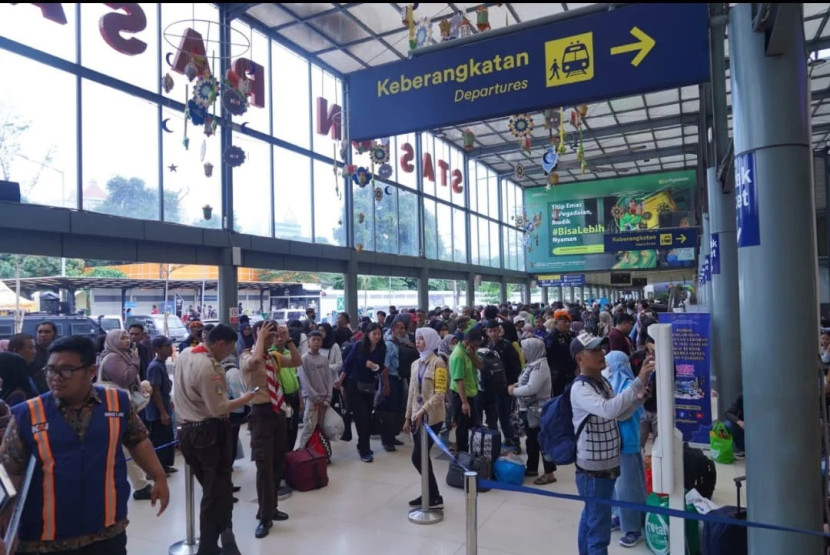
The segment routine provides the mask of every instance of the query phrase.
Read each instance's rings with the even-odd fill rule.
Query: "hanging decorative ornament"
[[[392,166],[387,163],[383,163],[385,164],[381,164],[378,170],[378,174],[380,178],[385,180],[390,178],[392,176],[393,170]]]
[[[208,138],[214,134],[218,124],[217,123],[216,119],[211,116],[206,116],[204,124],[204,133]]]
[[[419,22],[415,30],[415,37],[416,47],[420,48],[426,46],[432,42],[432,25],[428,18],[425,15]]]
[[[460,24],[459,29],[459,38],[463,38],[473,36],[474,32],[471,24],[469,20],[465,17],[463,17]]]
[[[414,50],[417,44],[415,34],[414,9],[411,5],[407,7],[407,16],[408,36],[408,42],[410,50]]]
[[[384,194],[383,189],[380,187],[376,187],[374,190],[374,195],[375,201],[379,202],[383,200]]]
[[[201,144],[200,155],[200,161],[204,162],[204,161],[206,154],[206,148],[207,144],[205,139],[204,138]]]
[[[462,22],[464,19],[462,15],[457,11],[452,17],[450,21],[451,26],[450,29],[450,34],[449,38],[450,40],[458,38],[460,35],[460,29]]]
[[[356,250],[358,253],[362,252],[363,248],[363,244],[361,243],[357,243],[355,246]]]
[[[439,30],[442,42],[445,42],[451,39],[451,29],[452,25],[449,20],[444,19],[439,22]]]
[[[529,114],[519,114],[511,117],[509,121],[509,128],[512,135],[520,139],[520,145],[525,151],[529,151],[531,146],[531,133],[534,126],[532,119]]]
[[[518,180],[524,179],[525,171],[523,164],[518,162],[514,168],[514,177]]]
[[[348,154],[348,141],[341,141],[340,146],[339,153],[341,161],[345,162]]]
[[[190,83],[195,79],[199,72],[198,68],[192,59],[190,59],[184,68],[184,73]]]
[[[466,128],[462,133],[463,144],[465,151],[469,152],[473,150],[474,146],[475,136],[473,132]]]
[[[481,32],[488,30],[490,30],[489,17],[489,11],[487,7],[483,5],[481,5],[476,8],[476,17],[477,21],[476,28]]]
[[[380,143],[376,143],[372,145],[370,152],[370,157],[372,162],[379,165],[388,163],[390,158],[389,146]]]
[[[345,164],[343,167],[342,173],[344,177],[348,177],[353,176],[356,174],[357,169],[356,165],[352,164]]]
[[[247,111],[248,105],[246,96],[238,90],[231,87],[225,87],[222,93],[222,104],[229,113],[234,116],[238,116],[243,114]]]
[[[558,165],[558,156],[555,151],[553,147],[548,147],[548,148],[543,155],[541,164],[545,173],[548,174],[555,169]]]
[[[215,100],[218,95],[218,88],[219,84],[215,77],[211,75],[199,76],[194,87],[193,100],[199,105],[208,108]]]
[[[564,108],[560,108],[559,113],[559,154],[561,155],[566,153],[565,139],[564,116]]]
[[[197,103],[195,100],[192,99],[187,102],[187,112],[189,117],[193,124],[198,126],[204,124],[206,120],[207,116],[207,112],[205,107]]]
[[[169,73],[166,73],[162,80],[162,87],[165,93],[170,93],[174,87],[174,81],[172,77]]]
[[[588,109],[588,105],[584,103],[578,106],[578,111],[581,118],[585,118],[587,115]]]
[[[232,167],[237,167],[244,163],[246,159],[245,153],[239,146],[232,145],[226,149],[223,155],[223,161]]]
[[[242,94],[246,99],[250,95],[253,88],[253,82],[249,79],[241,78],[237,87],[238,92]]]
[[[559,184],[559,176],[557,172],[552,172],[554,173],[549,174],[548,179],[549,183],[555,186]]]
[[[367,152],[371,149],[372,145],[372,141],[352,141],[352,145],[355,149],[355,150],[358,155]]]
[[[204,163],[204,172],[206,176],[207,177],[211,177],[213,172],[213,168],[214,168],[213,164],[209,162],[205,162],[207,163]]]
[[[559,112],[555,109],[547,109],[543,111],[544,119],[544,128],[550,130],[558,128],[559,124]]]
[[[359,224],[363,224],[365,220],[365,214],[362,212],[361,211],[358,215],[357,219]]]
[[[353,182],[362,188],[369,184],[372,180],[372,176],[370,172],[364,167],[358,167],[352,177]]]

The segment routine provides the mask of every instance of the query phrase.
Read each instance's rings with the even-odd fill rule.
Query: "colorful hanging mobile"
[[[514,175],[515,179],[519,180],[523,179],[525,174],[525,170],[523,164],[519,163],[518,162],[514,168]]]
[[[374,190],[374,197],[377,202],[379,202],[383,200],[384,194],[383,189],[380,187],[376,187]]]
[[[359,155],[367,152],[371,149],[372,145],[372,141],[352,141],[352,145],[355,149],[356,153]]]
[[[205,123],[207,116],[207,112],[205,107],[197,103],[194,99],[190,99],[187,104],[187,111],[186,116],[191,120],[194,125],[201,125]]]
[[[460,29],[462,22],[464,19],[462,15],[457,11],[452,17],[450,21],[451,26],[449,39],[452,40],[458,38],[460,35]]]
[[[416,47],[420,48],[426,46],[432,42],[432,25],[428,17],[424,16],[419,22],[415,30],[415,37]]]
[[[459,38],[463,38],[473,36],[474,32],[471,24],[469,20],[465,17],[463,17],[460,23],[459,28],[459,35],[458,33]]]
[[[451,39],[451,32],[452,24],[448,19],[444,19],[439,22],[439,30],[442,42],[445,42]]]
[[[213,168],[214,168],[213,164],[209,162],[205,162],[207,163],[204,163],[204,172],[206,176],[207,177],[211,177],[213,172]]]
[[[549,146],[543,155],[541,164],[546,175],[555,169],[558,165],[558,156],[552,146]]]
[[[559,154],[561,155],[566,153],[565,138],[564,115],[564,108],[560,108],[559,113]]]
[[[166,73],[162,80],[162,86],[165,93],[170,93],[174,86],[174,81],[172,77],[169,73]]]
[[[387,163],[383,163],[385,164],[381,164],[378,170],[378,174],[381,179],[388,179],[392,176],[393,170],[392,166]]]
[[[512,115],[508,124],[510,132],[514,137],[523,138],[530,135],[534,126],[533,121],[529,114],[524,114]]]
[[[238,116],[244,114],[248,108],[247,97],[240,91],[231,87],[225,87],[222,93],[222,104],[229,113],[234,116]]]

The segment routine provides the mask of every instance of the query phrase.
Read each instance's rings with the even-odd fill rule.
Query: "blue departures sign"
[[[606,252],[611,252],[641,250],[674,249],[685,248],[695,248],[697,244],[697,230],[693,228],[673,228],[669,229],[658,229],[609,234],[604,235],[604,248]]]
[[[755,169],[755,155],[753,151],[735,156],[734,166],[735,170],[735,195],[737,218],[737,244],[739,248],[760,245],[759,208],[757,194],[758,190]]]
[[[551,274],[549,275],[538,275],[537,284],[539,287],[580,286],[585,286],[585,274]]]
[[[706,3],[685,4],[631,4],[561,22],[556,22],[487,39],[485,31],[479,41],[352,73],[348,77],[348,137],[353,140],[367,140],[526,112],[572,105],[704,82],[709,79],[708,36],[708,15]]]

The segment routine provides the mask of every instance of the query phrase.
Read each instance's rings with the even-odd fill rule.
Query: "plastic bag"
[[[659,555],[669,555],[669,520],[666,515],[654,513],[646,513],[644,530],[646,544],[652,553]],[[695,555],[700,553],[700,544],[699,521],[692,519],[685,519],[685,554]],[[647,496],[646,505],[669,508],[669,500],[668,496],[652,493]],[[697,513],[694,505],[686,502],[685,507],[686,512]]]
[[[734,462],[734,450],[732,437],[725,425],[720,421],[716,421],[713,425],[710,435],[710,458],[719,463],[726,464],[730,464]]]
[[[326,438],[332,441],[335,441],[341,437],[345,430],[345,424],[343,419],[336,409],[330,406],[329,405],[326,409],[321,426],[322,431]]]
[[[525,474],[525,466],[521,459],[510,455],[506,455],[498,458],[493,466],[494,473],[497,481],[515,485],[520,485],[523,483]]]

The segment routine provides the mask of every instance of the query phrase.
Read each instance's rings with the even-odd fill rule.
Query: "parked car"
[[[164,334],[164,320],[165,316],[162,314],[154,314],[136,315],[134,314],[127,317],[125,324],[127,328],[134,323],[139,323],[143,325],[146,331],[151,338]],[[188,330],[178,317],[174,315],[169,315],[167,319],[168,336],[175,342],[180,342],[186,339],[189,333]]]
[[[278,324],[285,325],[288,321],[295,320],[306,321],[307,317],[304,309],[273,309],[270,316],[270,319],[277,321]],[[254,323],[252,319],[251,323]]]
[[[124,325],[123,318],[119,315],[90,315],[90,318],[96,321],[105,332],[107,332],[113,329],[124,329]]]
[[[31,313],[22,314],[21,332],[36,337],[37,328],[42,322],[49,321],[54,323],[57,329],[57,337],[63,337],[73,335],[81,335],[96,341],[107,332],[91,317],[75,314]],[[7,339],[15,334],[14,323],[14,316],[0,317],[0,339]]]

